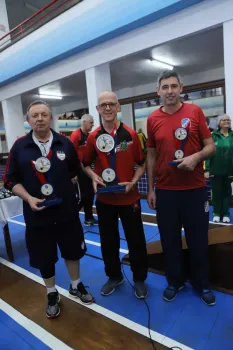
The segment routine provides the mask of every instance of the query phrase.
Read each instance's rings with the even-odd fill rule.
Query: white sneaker
[[[223,223],[230,223],[230,218],[228,217],[223,217]]]
[[[214,216],[213,218],[213,222],[218,223],[220,222],[220,217],[218,216]]]

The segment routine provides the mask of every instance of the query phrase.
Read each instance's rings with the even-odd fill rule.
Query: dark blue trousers
[[[181,237],[181,230],[183,226],[185,233],[187,245],[189,250],[190,260],[191,282],[194,288],[198,291],[208,288],[208,243],[209,209],[206,187],[190,190],[156,190],[157,202],[157,221],[161,239],[162,246],[165,257],[165,271],[168,284],[178,288],[185,283]]]

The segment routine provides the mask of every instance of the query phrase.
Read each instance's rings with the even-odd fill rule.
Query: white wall
[[[12,83],[4,87],[0,88],[0,101],[30,90],[47,84],[51,82],[96,66],[154,46],[207,29],[216,26],[233,19],[233,0],[207,0],[199,4],[157,21],[151,24],[135,30],[119,37],[109,41],[59,62]],[[17,46],[13,46],[0,55],[1,62],[1,55],[13,54]],[[86,0],[76,7],[92,2],[96,5],[99,0]],[[26,37],[15,45],[24,45],[24,40],[30,40]],[[30,35],[38,35],[37,32]],[[50,27],[46,25],[48,31]],[[60,15],[59,18],[65,18]],[[71,14],[73,12],[67,11]]]
[[[224,79],[224,66],[219,68],[210,70],[209,71],[201,72],[195,74],[182,77],[183,82],[186,86],[201,83],[208,82],[216,80]],[[119,99],[122,99],[141,95],[154,92],[156,88],[156,79],[155,82],[150,84],[139,85],[132,88],[127,88],[115,91],[114,91],[117,95]],[[77,101],[59,106],[57,107],[53,107],[53,113],[59,114],[76,110],[84,108],[88,108],[88,100],[80,100],[82,101]]]
[[[71,112],[75,110],[80,109],[87,108],[88,106],[87,100],[80,100],[82,101],[77,101],[66,104],[64,104],[60,106],[53,107],[53,114],[56,115],[67,112]]]
[[[232,122],[233,120],[233,70],[232,66],[233,48],[233,20],[231,20],[224,24],[223,28],[224,30],[224,63],[226,79],[225,81],[226,91],[226,112],[230,115]]]
[[[182,80],[186,86],[201,83],[217,80],[224,79],[224,67],[220,67],[220,68],[208,70],[208,71],[201,72],[186,76],[181,76]],[[129,98],[130,97],[137,96],[149,93],[156,91],[156,78],[154,83],[153,83],[142,85],[137,86],[132,88],[127,88],[116,91],[115,92],[117,95],[119,99]]]
[[[9,32],[9,25],[6,6],[5,0],[0,0],[0,38],[4,36],[5,34]],[[10,38],[11,37],[7,37],[7,38],[0,42],[1,45],[0,48],[4,47],[2,45],[2,44],[7,43]]]

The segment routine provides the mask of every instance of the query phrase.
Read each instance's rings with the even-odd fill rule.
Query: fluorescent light
[[[166,69],[171,70],[173,70],[174,67],[171,65],[167,63],[157,60],[153,58],[150,59],[150,60],[155,66]]]
[[[56,99],[61,100],[62,98],[62,96],[54,95],[40,94],[39,95],[40,98],[51,99]]]

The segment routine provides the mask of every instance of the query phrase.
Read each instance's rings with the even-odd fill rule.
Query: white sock
[[[72,281],[71,279],[71,284],[73,289],[76,289],[78,284],[80,283],[80,277],[79,279]]]
[[[56,286],[49,288],[47,288],[47,294],[54,292],[56,292],[57,291],[55,287]]]

